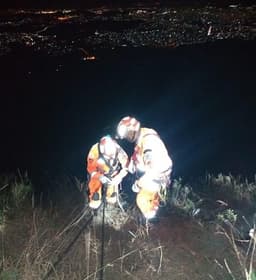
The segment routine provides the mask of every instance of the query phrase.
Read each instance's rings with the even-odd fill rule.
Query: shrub
[[[0,189],[1,193],[0,198],[0,226],[1,230],[3,229],[5,221],[6,215],[11,212],[11,211],[20,207],[32,193],[32,184],[28,177],[28,174],[26,173],[22,176],[19,172],[19,176],[15,176],[11,175],[7,176],[2,176],[0,179],[0,184],[1,188]]]

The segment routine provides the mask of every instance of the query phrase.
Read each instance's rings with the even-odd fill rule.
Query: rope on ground
[[[106,201],[105,186],[103,186],[102,189],[103,206],[102,219],[102,224],[101,239],[101,263],[100,267],[103,268],[104,266],[104,251],[105,243],[104,245],[105,237],[105,209]],[[103,280],[104,278],[104,269],[101,269],[100,272],[100,278],[98,279]]]
[[[89,213],[89,209],[87,205],[86,207],[82,209],[79,213],[73,220],[73,221],[66,226],[62,231],[62,232],[58,234],[58,238],[59,237],[62,235],[71,228],[75,226]]]
[[[61,261],[71,248],[75,243],[81,234],[86,228],[89,225],[93,218],[93,217],[92,213],[91,215],[86,222],[77,233],[66,249],[62,252],[64,253],[58,255],[57,259],[54,264],[53,264],[49,270],[42,279],[42,280],[46,280],[54,271],[56,267]],[[81,220],[80,218],[79,221]]]
[[[125,211],[120,201],[119,189],[119,185],[117,188],[117,201],[118,205],[122,211],[122,212],[126,212]],[[120,184],[120,188],[122,188],[121,182]]]

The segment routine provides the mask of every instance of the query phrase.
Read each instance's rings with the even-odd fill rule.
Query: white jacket
[[[132,173],[139,172],[144,173],[144,176],[150,177],[153,179],[161,178],[166,172],[170,174],[172,169],[173,163],[163,142],[156,131],[152,129],[148,128],[141,128],[140,133],[135,146],[133,155],[132,155],[130,163],[129,170]]]

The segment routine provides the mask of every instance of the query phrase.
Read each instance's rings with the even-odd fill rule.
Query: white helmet
[[[115,158],[117,151],[117,147],[116,142],[111,138],[112,137],[108,135],[103,137],[102,137],[99,142],[99,150],[101,154],[102,154],[104,158]]]
[[[122,118],[117,127],[117,133],[116,138],[129,140],[127,141],[131,142],[135,142],[137,139],[139,134],[140,126],[140,122],[136,119],[133,117],[127,116],[123,118]]]

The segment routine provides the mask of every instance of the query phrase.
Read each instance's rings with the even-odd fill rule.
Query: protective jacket
[[[143,176],[149,176],[153,179],[157,179],[161,178],[163,174],[171,173],[173,163],[163,142],[156,131],[154,129],[146,128],[141,128],[139,136],[136,143],[129,167],[129,171],[132,173],[137,173],[138,177]]]
[[[91,148],[88,154],[87,159],[87,171],[89,175],[89,181],[88,185],[89,191],[89,198],[90,200],[97,191],[98,194],[101,198],[102,177],[107,177],[109,180],[109,185],[111,185],[111,181],[115,178],[120,177],[116,182],[117,186],[122,179],[127,173],[128,162],[129,162],[128,156],[125,151],[121,148],[117,142],[115,142],[116,148],[116,152],[115,157],[111,159],[107,159],[100,151],[99,147],[99,143],[94,144]],[[107,194],[107,198],[110,197],[115,190],[114,184],[111,188],[108,188]]]
[[[109,160],[104,158],[104,157],[100,152],[98,142],[91,147],[87,159],[87,170],[91,177],[98,178],[103,175],[104,175],[111,179],[112,178],[123,168],[127,168],[128,164],[128,157],[125,151],[116,143],[117,147],[117,152],[115,158]]]
[[[155,130],[148,128],[140,128],[140,131],[129,166],[129,171],[136,174],[136,180],[132,188],[137,193],[136,201],[138,206],[145,218],[149,219],[154,217],[159,207],[160,202],[163,198],[162,193],[165,193],[166,188],[170,183],[170,176],[172,169],[172,161],[163,142]]]

